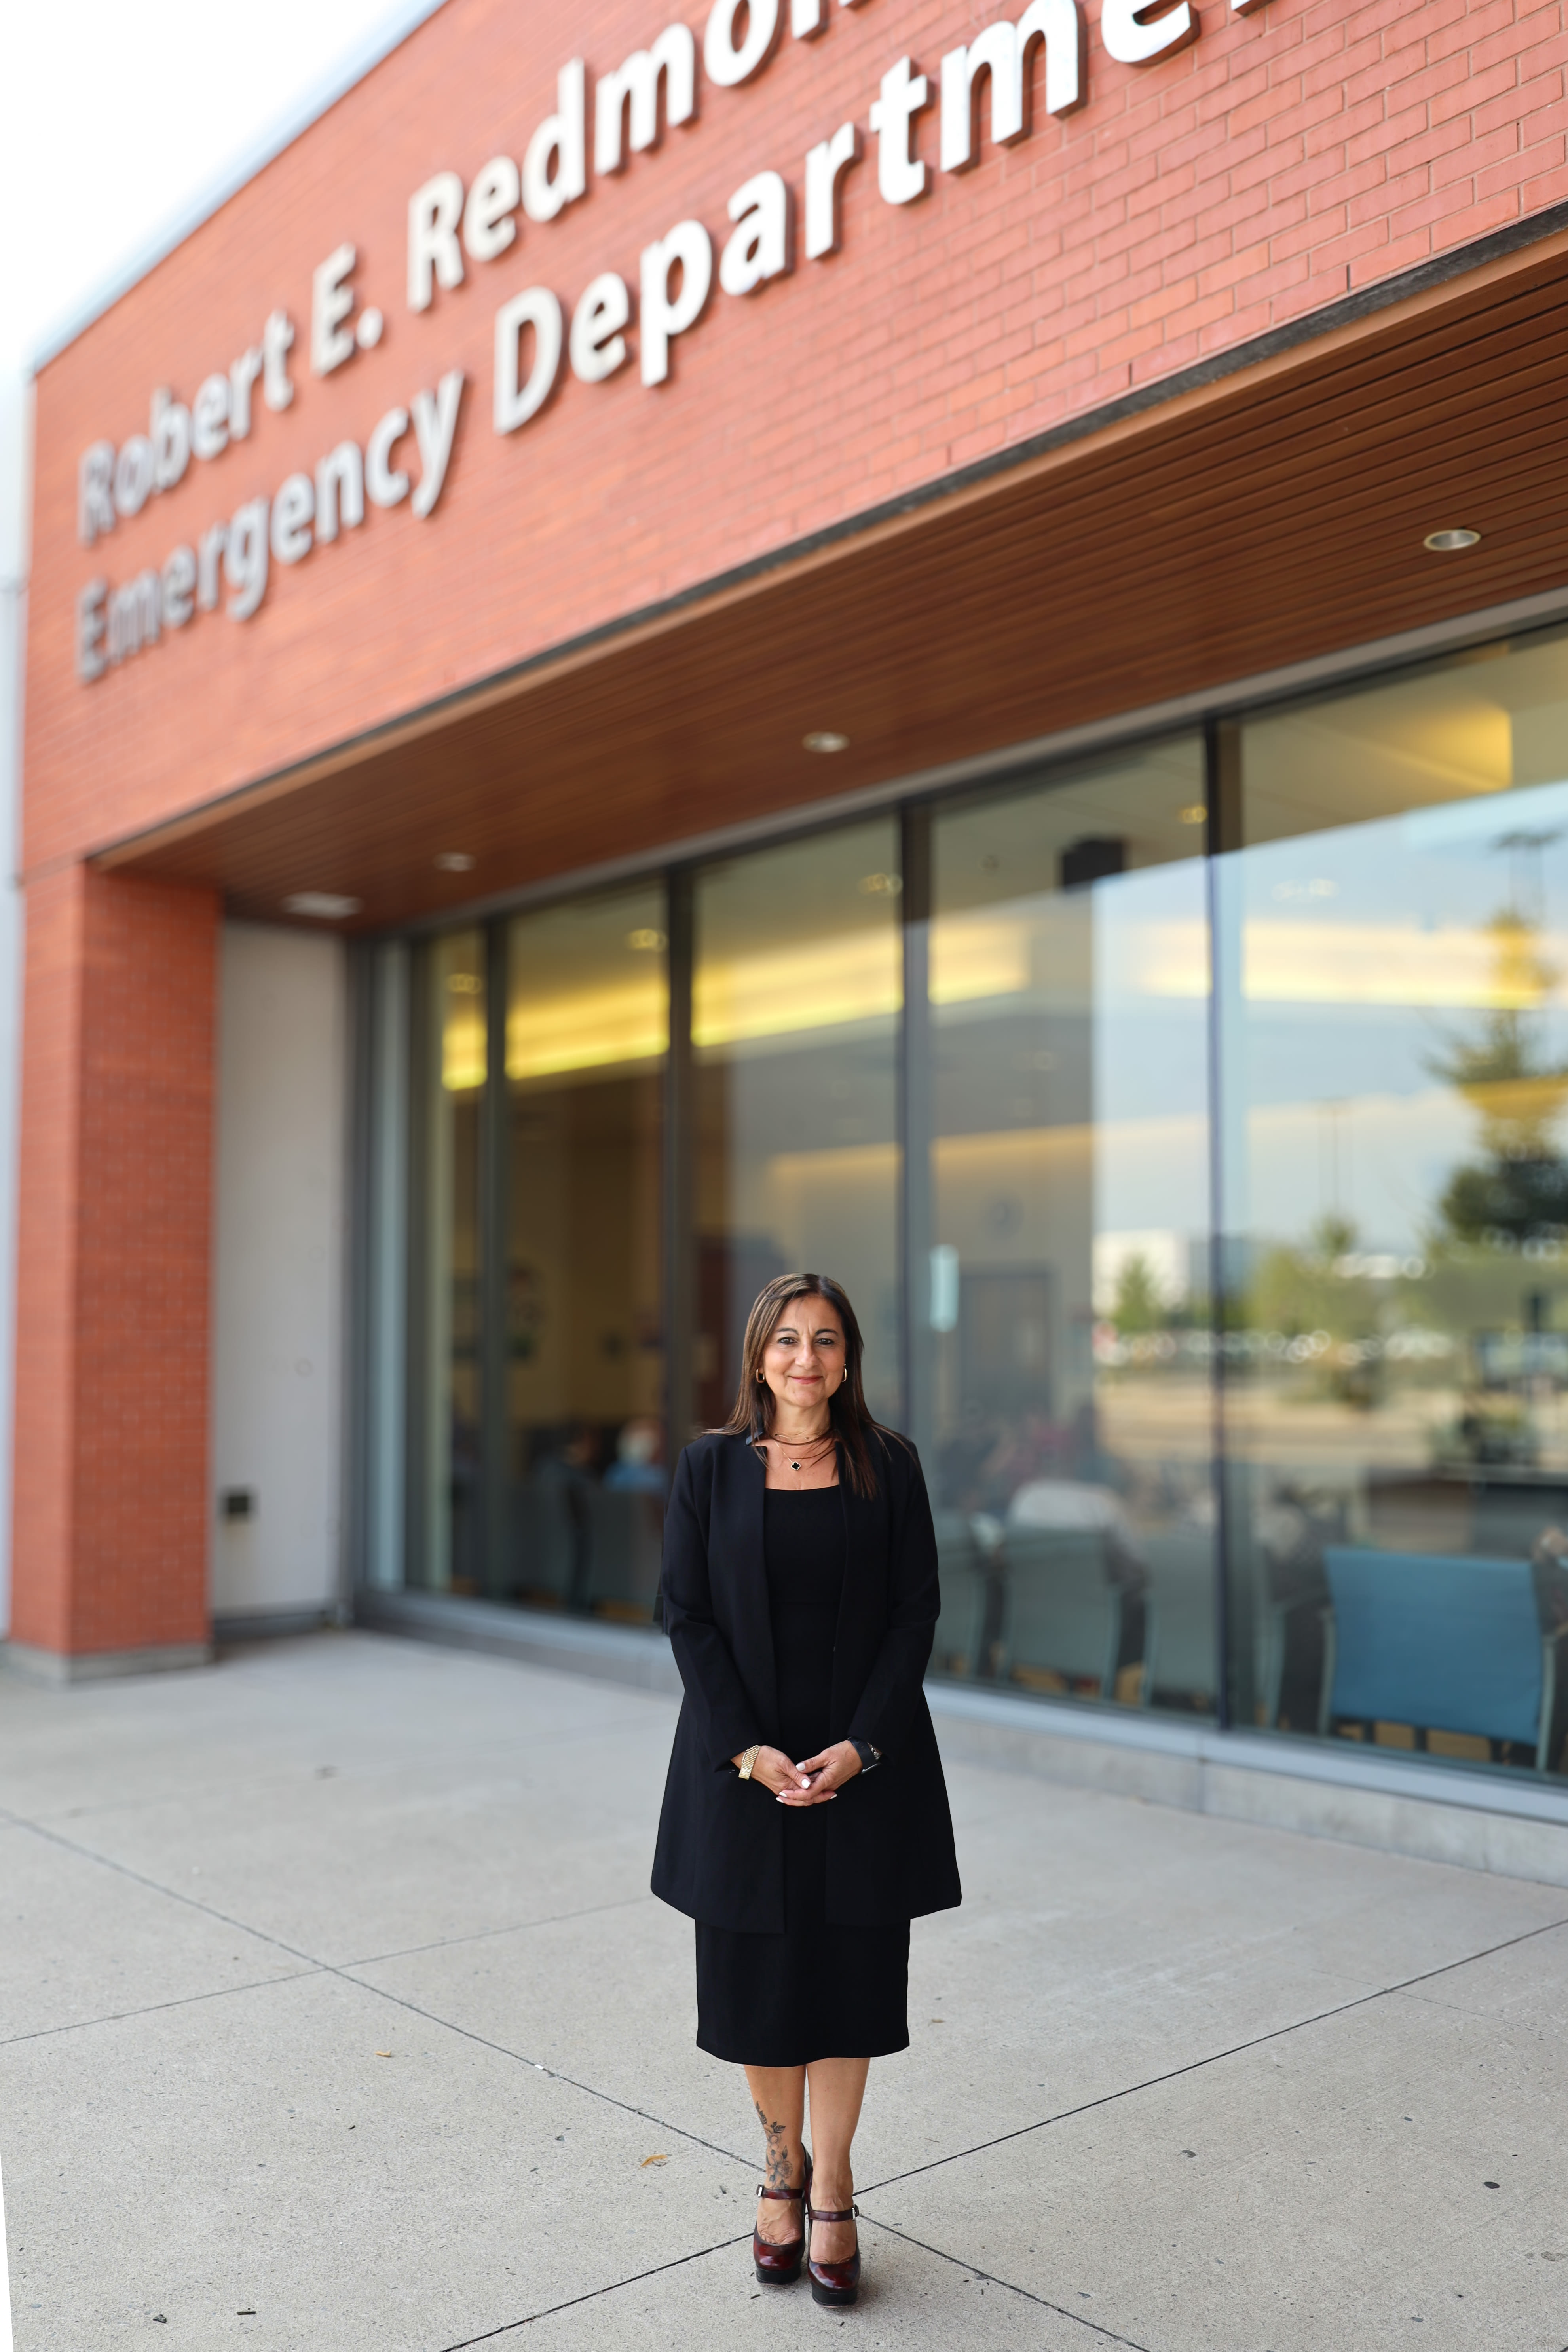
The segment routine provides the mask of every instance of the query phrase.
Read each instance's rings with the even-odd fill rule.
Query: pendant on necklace
[[[789,1465],[793,1471],[798,1473],[800,1468],[800,1462],[792,1460]]]

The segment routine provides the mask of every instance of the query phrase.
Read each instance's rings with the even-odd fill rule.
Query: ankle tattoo
[[[760,2105],[757,2105],[756,2111],[763,2126],[767,2147],[766,2165],[767,2185],[771,2189],[787,2191],[789,2187],[789,2169],[786,2126],[780,2121],[770,2121]]]

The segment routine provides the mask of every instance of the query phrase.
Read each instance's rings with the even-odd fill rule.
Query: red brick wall
[[[1202,0],[1200,39],[1165,62],[1130,68],[1107,57],[1088,0],[1088,104],[1000,151],[904,208],[880,201],[871,152],[846,182],[844,250],[742,300],[722,295],[677,348],[672,382],[649,391],[632,367],[599,387],[566,381],[550,410],[507,439],[489,425],[493,316],[503,299],[539,281],[570,302],[601,268],[634,278],[640,247],[693,212],[719,237],[728,194],[764,164],[800,185],[807,146],[867,110],[883,71],[906,50],[935,81],[943,52],[991,19],[992,0],[866,0],[809,44],[789,38],[751,85],[701,90],[699,119],[544,226],[415,316],[403,299],[406,200],[439,167],[471,177],[497,152],[520,155],[572,47],[604,70],[662,28],[674,0],[601,0],[567,15],[501,0],[454,0],[42,373],[28,694],[26,863],[100,845],[877,502],[1568,194],[1562,2],[1269,0],[1243,18]],[[400,507],[274,577],[260,614],[244,625],[210,615],[89,688],[71,674],[71,603],[99,564],[119,581],[317,457],[457,362],[472,381],[444,498],[428,521]],[[151,390],[169,383],[184,397],[255,337],[277,303],[296,320],[295,402],[89,552],[74,538],[76,462],[89,439],[144,429]],[[386,310],[385,341],[320,382],[305,363],[311,269],[345,238],[360,247],[360,298]],[[936,109],[922,117],[920,152],[936,161]]]
[[[570,379],[537,421],[504,439],[490,429],[492,321],[514,292],[542,282],[571,306],[592,275],[614,268],[634,284],[640,248],[692,214],[722,243],[727,197],[761,167],[784,172],[800,200],[806,149],[868,110],[883,71],[905,52],[935,80],[943,53],[991,20],[990,0],[864,0],[809,45],[788,37],[757,81],[734,91],[703,86],[699,119],[487,265],[416,317],[403,297],[407,199],[432,173],[521,154],[572,51],[603,72],[662,29],[675,0],[600,0],[570,16],[508,0],[454,0],[41,373],[26,705],[24,867],[28,885],[14,1627],[19,1641],[84,1652],[200,1639],[205,1621],[207,1298],[215,908],[205,897],[86,876],[78,861],[116,840],[1011,445],[1356,289],[1568,198],[1563,2],[1267,0],[1244,18],[1203,0],[1197,44],[1141,69],[1109,58],[1088,0],[1088,103],[998,151],[906,208],[881,202],[872,152],[846,182],[843,250],[741,300],[721,294],[676,349],[672,382],[646,390],[633,365],[599,387]],[[427,521],[401,506],[280,571],[253,620],[206,615],[89,686],[74,675],[73,604],[95,573],[120,583],[376,420],[458,364],[470,381],[445,494]],[[75,536],[77,461],[89,441],[144,431],[155,386],[184,398],[253,341],[276,306],[295,320],[294,399],[89,551]],[[343,240],[359,247],[358,295],[386,312],[385,340],[321,382],[308,368],[311,271]],[[936,163],[936,110],[922,117],[919,151]]]
[[[36,881],[28,890],[19,1223],[18,1339],[12,1636],[21,1643],[76,1654],[200,1642],[206,1637],[208,1296],[210,1278],[217,908],[210,894],[103,877],[74,866]]]

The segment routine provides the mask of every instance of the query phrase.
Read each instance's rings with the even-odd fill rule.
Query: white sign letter
[[[116,520],[111,492],[116,454],[112,444],[99,440],[84,452],[78,465],[78,536],[83,545],[91,546],[99,535],[112,530]]]
[[[555,217],[567,204],[582,196],[586,188],[586,79],[584,63],[576,59],[562,68],[558,78],[558,111],[538,126],[529,142],[523,167],[522,190],[524,209],[531,219],[543,223]]]
[[[275,412],[284,410],[293,402],[294,388],[287,373],[287,355],[295,341],[295,329],[285,312],[277,310],[269,315],[264,325],[262,345],[263,365],[263,394],[267,405]]]
[[[319,462],[316,474],[317,543],[331,543],[339,535],[340,515],[343,528],[358,527],[364,520],[364,467],[358,444],[347,439]]]
[[[342,325],[353,310],[354,295],[346,281],[356,262],[356,249],[352,244],[341,244],[313,273],[310,355],[314,373],[325,376],[353,356],[356,347],[354,335]]]
[[[1118,62],[1130,65],[1148,63],[1176,52],[1197,37],[1199,26],[1188,0],[1179,0],[1179,5],[1148,21],[1147,11],[1157,0],[1105,0],[1101,20],[1101,34],[1107,52]]]
[[[1046,47],[1045,103],[1048,114],[1068,113],[1083,102],[1082,26],[1077,0],[1033,0],[1016,29],[1006,19],[988,27],[969,47],[957,48],[943,57],[941,71],[941,168],[948,173],[965,171],[976,162],[976,86],[982,72],[989,75],[991,137],[996,143],[1010,143],[1023,137],[1028,126],[1031,48],[1038,39]]]
[[[138,435],[131,437],[120,447],[114,469],[114,503],[120,516],[130,520],[141,511],[152,489],[154,476],[152,447],[147,436]]]
[[[270,535],[271,552],[278,562],[291,566],[310,551],[316,495],[310,477],[300,472],[288,476],[280,486],[272,507]]]
[[[175,548],[165,561],[162,577],[162,616],[163,625],[172,629],[183,628],[193,616],[197,572],[196,558],[191,547],[183,544]]]
[[[497,257],[514,242],[517,225],[512,216],[520,202],[521,186],[519,170],[511,157],[497,156],[486,164],[472,184],[464,215],[463,242],[471,257],[484,262]]]
[[[630,290],[617,273],[606,272],[592,280],[579,300],[574,312],[570,342],[571,370],[580,381],[591,383],[607,380],[625,361],[629,353],[622,331],[632,317]]]
[[[192,446],[197,457],[204,460],[214,459],[226,446],[229,438],[230,383],[227,375],[214,373],[203,382],[192,404]]]
[[[844,170],[861,157],[862,144],[858,125],[846,122],[827,141],[810,151],[806,158],[805,250],[808,258],[821,257],[837,250],[841,238],[837,184]]]
[[[724,248],[719,269],[720,285],[727,294],[746,295],[768,279],[789,270],[789,198],[786,184],[777,172],[768,171],[756,175],[733,194],[727,206],[730,220],[737,225]]]
[[[85,682],[91,682],[103,675],[107,659],[102,649],[105,632],[104,608],[108,592],[107,583],[99,578],[88,583],[78,594],[76,611],[76,645],[78,675]]]
[[[220,573],[229,531],[226,524],[220,522],[210,527],[202,536],[198,544],[198,604],[203,611],[215,611],[220,599]]]
[[[704,65],[709,79],[723,88],[741,85],[760,68],[771,53],[779,30],[779,0],[715,0],[705,31]],[[747,17],[746,37],[737,49],[734,42],[736,19],[744,6]]]
[[[595,112],[595,170],[607,175],[621,169],[623,163],[622,133],[624,115],[630,106],[629,151],[640,152],[656,146],[660,137],[659,81],[664,78],[665,119],[672,127],[689,121],[695,112],[695,43],[690,29],[682,24],[668,26],[648,50],[634,52],[617,71],[602,77],[597,85]]]
[[[228,602],[228,614],[237,621],[245,621],[256,612],[266,592],[268,566],[268,500],[260,497],[241,506],[228,528],[224,561],[225,573],[230,588],[236,592]]]
[[[151,410],[150,437],[152,445],[155,488],[161,492],[177,485],[188,467],[192,443],[192,413],[164,388],[153,393]]]
[[[699,222],[689,220],[678,223],[664,239],[644,249],[641,257],[641,372],[643,383],[652,386],[666,381],[670,371],[669,345],[673,337],[687,331],[700,316],[711,289],[713,248],[707,232]],[[680,292],[672,299],[670,287],[675,270],[680,272]]]
[[[393,507],[408,495],[411,482],[406,472],[392,469],[390,454],[398,441],[406,436],[410,428],[408,411],[400,407],[389,411],[372,430],[365,453],[365,492],[374,505],[385,509]]]
[[[494,430],[505,436],[527,422],[539,410],[554,387],[560,363],[563,338],[563,320],[560,302],[550,289],[530,288],[502,307],[496,317],[493,407]],[[533,362],[526,382],[519,383],[520,339],[524,326],[531,326],[534,332]]]
[[[247,438],[251,426],[251,391],[263,368],[263,354],[260,349],[252,348],[244,352],[231,364],[229,374],[231,394],[229,422],[230,437],[236,441]]]
[[[421,478],[411,501],[413,513],[422,518],[429,515],[440,496],[450,459],[465,382],[464,371],[455,368],[441,377],[435,395],[421,391],[412,404],[414,427],[422,465]]]
[[[420,188],[410,200],[408,223],[407,295],[409,308],[416,312],[429,309],[433,297],[433,276],[449,291],[463,282],[464,273],[456,233],[464,201],[463,183],[455,173],[443,171]]]
[[[878,180],[880,195],[889,204],[903,205],[924,194],[927,183],[927,165],[913,156],[913,117],[929,103],[929,89],[925,76],[914,73],[912,60],[905,56],[882,77],[880,99],[870,108],[870,126],[878,138]]]

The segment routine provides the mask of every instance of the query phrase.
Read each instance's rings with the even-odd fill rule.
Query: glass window
[[[695,1114],[695,1412],[699,1426],[723,1421],[736,1391],[744,1321],[760,1285],[778,1272],[809,1268],[838,1278],[854,1304],[866,1343],[865,1391],[878,1419],[899,1420],[897,1052],[902,980],[897,829],[891,817],[709,866],[695,877],[692,1035]]]
[[[426,944],[416,958],[413,1032],[416,1147],[412,1203],[419,1277],[411,1289],[410,1580],[430,1589],[474,1592],[480,1589],[481,1310],[480,1169],[487,1049],[484,934],[467,928]]]
[[[667,1455],[664,1425],[661,1204],[664,1071],[669,1034],[664,890],[645,885],[517,917],[506,926],[506,1103],[503,1168],[505,1291],[497,1385],[504,1400],[495,1442],[505,1473],[492,1588],[504,1600],[647,1622],[656,1596]]]
[[[915,1306],[917,1419],[937,1509],[945,1587],[936,1666],[1030,1690],[1212,1711],[1217,1695],[1209,1319],[1208,975],[1203,745],[1188,737],[1050,786],[958,803],[934,816],[925,1019],[929,1084],[910,1083],[912,1105],[925,1097],[929,1176]]]
[[[1226,1431],[1236,1719],[1511,1767],[1563,1766],[1565,1685],[1557,1654],[1568,1616],[1568,641],[1558,635],[1483,654],[1240,726],[1226,755],[1242,845],[1217,868],[1227,1320]]]
[[[387,1468],[398,1383],[375,1389],[371,1572],[466,1595],[647,1621],[673,1445],[728,1413],[748,1306],[769,1276],[814,1267],[843,1281],[862,1319],[872,1410],[919,1443],[936,1509],[944,1587],[933,1670],[1009,1688],[1378,1745],[1498,1771],[1568,1770],[1568,632],[1544,633],[1104,759],[859,823],[423,942],[397,963],[395,1040],[407,1100],[381,1072],[377,1266],[409,1331],[406,1458]],[[407,1218],[407,1288],[386,1283]]]

